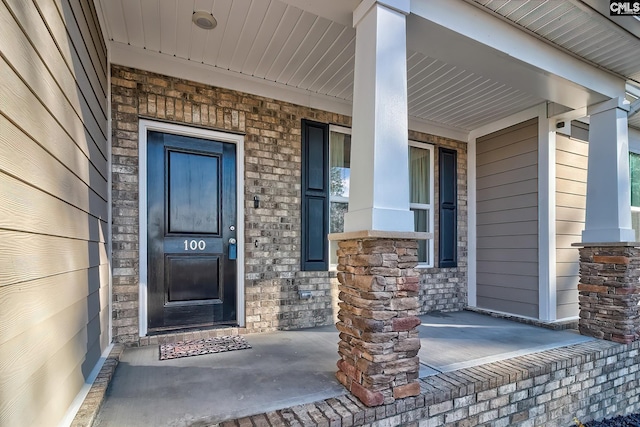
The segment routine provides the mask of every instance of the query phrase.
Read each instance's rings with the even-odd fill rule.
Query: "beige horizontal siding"
[[[0,426],[57,426],[107,346],[109,339],[109,264],[107,254],[108,217],[107,74],[107,52],[92,2],[76,0],[8,0],[0,4],[0,127],[0,394]]]
[[[558,134],[556,138],[556,223],[556,317],[559,319],[578,316],[578,297],[577,286],[579,279],[579,263],[578,250],[570,245],[580,242],[585,219],[588,142]],[[579,129],[582,137],[586,136],[583,129]]]
[[[538,210],[537,119],[526,122],[477,139],[477,182],[476,186],[477,208],[476,220],[477,224],[477,302],[479,307],[531,317],[538,317]]]

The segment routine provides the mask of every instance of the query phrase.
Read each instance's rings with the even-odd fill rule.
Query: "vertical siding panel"
[[[77,0],[42,0],[26,1],[8,0],[0,4],[0,43],[3,53],[0,77],[0,184],[0,336],[0,426],[57,426],[109,343],[109,263],[107,257],[107,99],[107,76],[106,47],[94,8]]]
[[[570,245],[581,241],[581,233],[584,228],[584,223],[586,203],[586,177],[588,144],[586,140],[589,131],[574,125],[572,129],[573,138],[558,133],[556,139],[556,166],[557,170],[556,183],[556,251],[558,255],[556,264],[557,268],[557,315],[558,319],[578,316],[578,296],[577,285],[579,280],[578,269],[578,250]]]
[[[538,246],[537,229],[538,225],[537,188],[538,184],[537,165],[537,118],[477,139],[477,226],[479,230],[477,241],[477,303],[479,307],[529,317],[538,317]]]

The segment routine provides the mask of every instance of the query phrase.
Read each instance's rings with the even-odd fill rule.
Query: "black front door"
[[[236,152],[233,144],[149,131],[147,136],[148,258],[148,326],[152,330],[205,326],[220,323],[236,323],[236,300],[237,296],[236,275]]]

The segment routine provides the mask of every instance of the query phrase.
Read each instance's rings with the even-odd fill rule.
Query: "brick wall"
[[[138,195],[138,119],[145,118],[245,134],[245,273],[246,331],[251,332],[308,327],[329,324],[335,322],[337,287],[334,272],[300,272],[300,206],[301,118],[350,127],[349,117],[274,100],[120,66],[112,65],[112,138],[113,220],[113,313],[114,336],[117,342],[138,343],[139,226]],[[411,132],[410,139],[458,149],[459,187],[459,268],[448,271],[445,288],[435,288],[441,284],[432,277],[423,279],[423,312],[434,309],[451,310],[463,308],[466,298],[466,144],[421,133]],[[311,290],[312,298],[303,301],[299,298],[298,290]],[[429,288],[438,289],[435,305],[430,302]],[[254,208],[253,195],[260,196],[260,208]],[[438,274],[441,269],[429,269],[428,275]]]
[[[421,395],[398,400],[391,404],[370,408],[366,407],[353,396],[347,395],[221,423],[220,427],[235,427],[243,425],[283,426],[306,425],[305,420],[322,420],[325,424],[337,427],[359,426],[450,427],[490,426],[495,427],[566,427],[574,425],[574,416],[582,422],[639,412],[640,408],[640,389],[637,385],[640,378],[640,342],[622,345],[604,341],[593,341],[483,365],[420,378]]]

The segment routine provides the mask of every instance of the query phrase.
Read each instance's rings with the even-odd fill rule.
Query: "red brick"
[[[348,363],[343,360],[339,360],[337,363],[338,368],[348,376],[356,381],[361,381],[361,372],[357,370],[358,369],[354,366]]]
[[[614,288],[615,294],[620,295],[627,295],[640,293],[640,288],[632,287],[633,288],[628,288],[624,287],[626,288]]]
[[[355,382],[352,382],[351,387],[351,393],[357,397],[363,404],[370,407],[375,406],[381,406],[384,402],[384,397],[382,393],[369,390],[365,388],[361,385]]]
[[[624,256],[610,256],[598,255],[594,255],[593,260],[595,263],[610,264],[629,264],[629,258]]]
[[[604,293],[608,293],[609,288],[605,286],[593,285],[584,284],[580,283],[579,285],[578,283],[578,290],[584,292]]]
[[[637,340],[638,340],[639,337],[635,335],[630,335],[612,334],[611,339],[611,341],[617,342],[623,344],[629,344]]]
[[[395,318],[392,321],[392,327],[393,331],[408,331],[418,326],[421,322],[419,318],[415,316],[409,316],[411,317]]]

